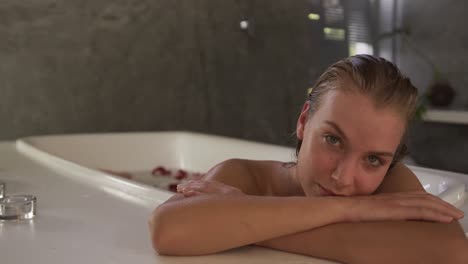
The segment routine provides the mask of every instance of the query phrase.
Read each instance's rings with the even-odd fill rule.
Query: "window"
[[[333,42],[345,42],[348,49],[347,53],[350,55],[361,54],[373,54],[371,22],[371,10],[375,0],[309,0],[311,8],[307,16],[312,23],[320,25],[322,28],[323,40]]]

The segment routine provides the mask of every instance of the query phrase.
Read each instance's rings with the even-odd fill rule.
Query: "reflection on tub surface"
[[[46,136],[32,137],[19,140],[16,145],[20,151],[43,156],[42,161],[46,166],[59,167],[65,165],[67,171],[86,168],[94,170],[105,169],[114,172],[127,172],[126,178],[134,177],[134,180],[147,185],[155,185],[164,189],[173,188],[177,182],[173,177],[154,177],[154,170],[161,166],[165,169],[170,168],[174,170],[173,174],[177,176],[178,170],[196,173],[205,172],[215,164],[230,158],[240,158],[260,160],[277,160],[287,162],[295,160],[294,149],[285,147],[217,136],[183,132],[155,132],[151,133],[94,134]],[[427,191],[442,198],[451,203],[461,207],[465,196],[465,185],[454,177],[455,173],[434,170],[413,166],[409,166],[419,179]],[[163,192],[161,198],[167,198],[167,192]],[[93,180],[91,176],[87,176],[86,181]],[[164,174],[161,169],[159,174]]]

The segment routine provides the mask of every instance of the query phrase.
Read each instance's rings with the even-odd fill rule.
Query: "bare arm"
[[[259,245],[290,252],[328,259],[346,263],[357,263],[361,264],[374,263],[468,263],[468,245],[465,239],[457,232],[451,229],[447,224],[411,221],[404,222],[386,221],[378,222],[356,223],[341,223],[319,228],[313,230],[279,238],[264,242]]]
[[[154,212],[150,222],[151,234],[154,248],[161,254],[172,255],[199,255],[212,253],[302,231],[344,220],[342,205],[326,198],[288,197],[266,197],[250,195],[203,195],[187,198],[179,194],[157,208]],[[253,177],[232,177],[231,173],[249,176],[249,172],[237,162],[228,161],[220,165],[207,174],[217,174],[218,179],[223,178],[228,182],[234,178],[239,180],[229,183],[242,189],[246,192],[255,193],[255,182],[249,182]],[[323,208],[330,208],[324,213]]]
[[[334,260],[346,263],[468,263],[468,243],[458,222],[446,223],[415,221],[382,221],[378,222],[339,223],[292,235],[282,237],[259,243],[259,245],[291,252]],[[378,193],[424,190],[414,174],[403,164],[398,164],[378,189]]]
[[[448,208],[442,203],[425,198],[420,198],[420,194],[412,194],[400,197],[387,196],[355,198],[333,197],[271,197],[254,195],[259,193],[254,175],[240,162],[234,160],[225,162],[211,170],[207,175],[207,180],[189,184],[192,190],[199,190],[202,194],[187,198],[178,194],[156,209],[150,221],[150,228],[154,248],[161,254],[178,255],[194,255],[209,254],[274,238],[293,234],[339,222],[411,219],[424,219],[444,221],[448,214],[456,214],[452,209]],[[426,210],[414,210],[414,203]],[[402,205],[397,202],[402,201],[410,205]]]

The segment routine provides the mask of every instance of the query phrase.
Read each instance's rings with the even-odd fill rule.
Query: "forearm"
[[[213,253],[273,238],[308,230],[344,220],[340,218],[341,204],[337,203],[331,198],[286,197],[234,196],[212,195],[203,195],[162,205],[156,209],[150,221],[151,233],[154,247],[160,254],[177,255],[199,255]]]
[[[290,252],[328,259],[346,263],[457,263],[468,263],[468,243],[458,223],[445,224],[441,223],[414,221],[383,221],[379,222],[339,223],[292,235],[282,237],[259,243],[259,245]]]

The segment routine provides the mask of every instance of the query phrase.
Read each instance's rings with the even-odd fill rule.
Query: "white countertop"
[[[468,124],[468,111],[452,110],[439,110],[431,109],[426,112],[423,117],[424,121],[435,122],[443,123],[456,124],[460,124],[464,125]]]
[[[34,263],[102,263],[205,263],[305,263],[332,263],[327,261],[289,253],[255,247],[247,247],[209,256],[195,257],[166,257],[158,256],[151,247],[147,225],[147,220],[153,208],[145,207],[107,193],[96,187],[76,180],[61,173],[56,172],[30,160],[16,151],[14,142],[0,142],[0,181],[6,182],[6,194],[31,194],[37,196],[37,215],[33,221],[8,221],[0,222],[0,255],[1,263],[13,264]],[[468,216],[460,222],[468,233]],[[468,214],[468,203],[464,204],[463,210]],[[468,184],[468,179],[463,180]],[[156,200],[154,206],[158,206]]]
[[[5,264],[42,263],[52,264],[59,263],[163,263],[245,263],[332,263],[309,257],[256,247],[247,247],[209,256],[195,257],[163,257],[155,254],[150,243],[147,221],[152,209],[128,201],[107,193],[96,187],[83,183],[65,175],[46,168],[18,153],[13,142],[0,142],[0,181],[6,182],[6,194],[31,194],[37,196],[37,216],[31,221],[8,221],[0,222],[0,262]]]

